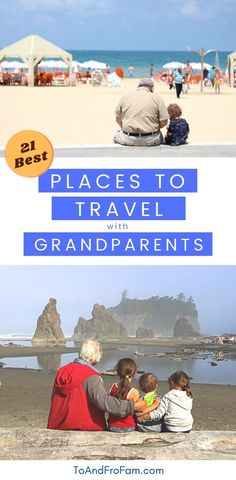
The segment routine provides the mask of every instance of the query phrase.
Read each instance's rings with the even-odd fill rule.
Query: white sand
[[[54,145],[85,144],[111,144],[114,132],[119,128],[116,124],[114,112],[117,102],[125,92],[135,89],[138,83],[138,79],[124,79],[121,88],[107,87],[95,87],[80,84],[76,87],[39,87],[31,88],[14,86],[10,87],[4,86],[0,87],[0,106],[1,118],[0,145],[5,146],[10,137],[18,131],[28,129],[41,131],[51,140]],[[155,91],[161,94],[166,104],[176,102],[182,107],[184,117],[190,124],[190,142],[236,142],[235,123],[236,89],[223,84],[221,94],[216,94],[212,88],[208,88],[201,94],[199,85],[192,85],[188,94],[182,94],[181,98],[177,101],[175,91],[170,91],[167,85],[155,83]]]

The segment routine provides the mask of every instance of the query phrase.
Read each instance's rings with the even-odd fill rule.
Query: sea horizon
[[[184,63],[188,61],[196,63],[200,63],[200,56],[196,52],[187,50],[104,50],[90,50],[92,49],[85,50],[69,49],[68,51],[72,54],[73,60],[82,63],[86,61],[93,60],[105,63],[110,66],[111,71],[115,71],[116,67],[121,67],[123,70],[126,78],[128,75],[128,68],[131,64],[134,68],[134,77],[139,78],[143,76],[149,76],[149,70],[152,63],[154,64],[154,73],[156,73],[163,70],[163,65],[174,61]],[[211,65],[215,65],[225,71],[227,67],[227,57],[230,51],[223,51],[215,50],[205,55],[205,62]]]
[[[82,63],[92,60],[109,65],[111,73],[115,71],[117,67],[122,68],[125,78],[130,77],[128,67],[132,65],[134,69],[132,77],[137,78],[148,77],[150,74],[150,65],[154,64],[154,76],[159,72],[168,69],[162,66],[170,62],[179,62],[184,64],[188,61],[191,63],[199,64],[199,69],[194,69],[194,73],[199,73],[200,69],[200,55],[194,51],[184,50],[104,50],[88,49],[84,50],[72,49],[67,49],[68,52],[72,54],[73,60]],[[213,50],[205,56],[205,62],[212,66],[214,65],[219,67],[225,73],[227,66],[227,57],[231,51],[219,51]],[[12,58],[11,61],[18,60],[20,58]]]

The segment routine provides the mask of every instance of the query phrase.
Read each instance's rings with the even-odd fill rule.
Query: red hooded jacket
[[[104,413],[91,403],[86,393],[83,383],[85,381],[92,375],[101,375],[93,367],[79,362],[72,362],[60,368],[56,376],[52,394],[50,411],[49,415],[47,428],[51,429],[66,430],[85,430],[92,431],[105,430],[105,424]]]

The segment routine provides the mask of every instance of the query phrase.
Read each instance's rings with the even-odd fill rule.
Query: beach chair
[[[108,81],[108,86],[117,87],[121,87],[121,78],[114,72],[108,75],[107,83]]]
[[[92,77],[91,82],[92,86],[107,86],[107,81],[104,76],[101,70],[94,70],[92,73]]]
[[[64,76],[57,76],[53,78],[52,84],[55,86],[59,86],[66,85],[66,81]]]
[[[78,82],[77,83],[77,78],[75,72],[74,74],[71,74],[67,79],[67,85],[70,86],[77,86]]]

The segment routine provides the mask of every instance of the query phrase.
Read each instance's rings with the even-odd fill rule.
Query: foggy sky
[[[128,298],[135,298],[144,299],[153,296],[177,296],[181,291],[187,297],[192,296],[198,309],[201,334],[236,332],[236,305],[235,296],[236,274],[236,266],[72,266],[0,266],[0,334],[11,333],[34,333],[37,320],[51,296],[57,299],[57,309],[61,316],[62,328],[65,334],[72,333],[80,315],[87,319],[91,318],[91,311],[95,303],[103,304],[107,307],[116,306],[120,301],[123,289],[128,289]]]

